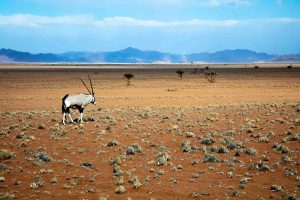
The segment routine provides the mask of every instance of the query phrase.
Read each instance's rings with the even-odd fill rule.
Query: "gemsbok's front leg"
[[[83,121],[83,114],[84,108],[83,107],[79,107],[78,109],[80,113],[80,118],[79,122],[82,123]]]
[[[80,112],[80,123],[84,122],[83,121],[83,114],[84,113]]]

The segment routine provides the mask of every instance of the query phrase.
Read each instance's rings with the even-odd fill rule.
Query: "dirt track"
[[[300,106],[300,68],[213,69],[219,74],[215,83],[208,83],[201,74],[191,74],[191,69],[186,69],[182,80],[178,79],[175,68],[162,69],[34,69],[30,70],[18,69],[0,69],[0,78],[1,144],[0,148],[14,152],[15,157],[0,161],[0,176],[5,177],[5,181],[0,183],[0,193],[19,199],[95,199],[107,197],[111,199],[181,199],[223,199],[228,198],[255,199],[259,197],[279,199],[281,195],[285,199],[294,194],[299,197],[299,150],[300,114],[297,110]],[[78,77],[87,79],[87,74],[91,74],[95,87],[97,106],[89,105],[85,112],[85,118],[94,118],[81,125],[77,124],[61,125],[61,99],[66,93],[86,92]],[[127,87],[123,75],[127,71],[135,75],[131,85]],[[157,165],[159,154],[171,156],[165,165]],[[131,144],[135,144],[142,149],[135,151],[134,155],[125,154]],[[205,155],[215,155],[219,162],[203,162]],[[126,190],[125,194],[115,194],[117,184],[125,186]],[[36,176],[43,181],[42,187],[33,188]],[[280,191],[271,191],[271,185],[283,186]],[[39,153],[50,157],[52,161],[44,162]],[[135,190],[132,185],[136,184],[135,175],[142,185]],[[118,141],[116,145],[108,146],[109,141],[113,140]],[[212,139],[213,144],[203,144],[206,139]],[[286,155],[292,161],[281,161]],[[79,114],[75,111],[71,114],[75,117]],[[110,163],[117,158],[118,162]],[[133,183],[128,182],[131,178]]]

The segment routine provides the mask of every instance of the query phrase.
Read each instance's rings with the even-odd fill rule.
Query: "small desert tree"
[[[176,72],[181,79],[182,79],[182,77],[184,73],[184,71],[182,70],[177,70]]]
[[[191,72],[191,74],[197,74],[198,73],[198,69],[196,68],[194,68]]]
[[[291,64],[287,66],[288,69],[292,69],[292,64]]]
[[[127,85],[130,85],[130,79],[131,79],[135,76],[133,74],[129,73],[125,73],[124,76],[127,80]]]
[[[217,73],[216,72],[212,72],[206,71],[204,74],[205,78],[211,83],[215,82],[217,75]]]

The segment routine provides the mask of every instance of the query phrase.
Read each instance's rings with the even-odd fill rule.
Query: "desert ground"
[[[300,64],[294,64],[290,70],[286,64],[255,64],[260,66],[255,69],[253,64],[246,65],[210,66],[210,70],[214,71],[218,74],[215,83],[208,82],[202,73],[193,74],[193,69],[200,66],[181,65],[117,66],[100,66],[0,65],[0,192],[0,199],[147,199],[151,200],[172,199],[294,199],[300,198],[300,162],[299,158],[300,138]],[[87,105],[84,114],[84,123],[72,123],[62,124],[61,104],[63,95],[87,91],[80,81],[79,77],[88,82],[87,74],[92,77],[97,105]],[[124,73],[131,73],[135,76],[128,87]],[[181,80],[175,72],[179,69],[185,70]],[[73,110],[71,114],[75,118],[79,117],[78,110]]]

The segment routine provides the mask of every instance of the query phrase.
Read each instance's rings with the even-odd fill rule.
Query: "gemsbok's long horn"
[[[87,86],[84,81],[80,78],[79,78],[82,82],[88,91],[90,95],[91,94],[92,94]]]
[[[89,75],[88,76],[90,83],[92,91],[92,95],[94,95],[93,87],[91,79]]]

